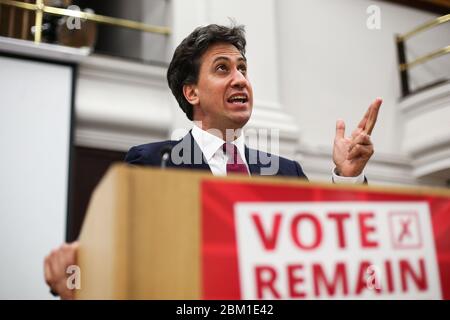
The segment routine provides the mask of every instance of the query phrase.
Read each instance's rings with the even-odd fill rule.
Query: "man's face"
[[[194,99],[190,100],[194,107],[194,121],[202,121],[202,126],[204,130],[213,128],[223,131],[227,129],[238,129],[243,127],[249,120],[252,112],[253,102],[253,94],[251,85],[247,77],[247,62],[235,46],[225,43],[218,43],[209,47],[207,51],[202,56],[199,74],[198,83],[192,86],[193,95]]]

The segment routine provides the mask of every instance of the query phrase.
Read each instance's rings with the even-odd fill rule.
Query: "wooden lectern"
[[[77,299],[200,299],[200,238],[199,182],[201,178],[211,177],[211,174],[177,170],[165,170],[131,167],[124,165],[113,165],[93,193],[80,236],[80,248],[77,260],[81,270],[81,290],[77,291]]]
[[[450,298],[450,271],[449,251],[450,245],[450,194],[448,190],[384,188],[307,183],[299,179],[244,177],[240,176],[219,178],[203,172],[137,167],[121,164],[112,166],[93,194],[81,233],[78,261],[81,271],[81,289],[76,292],[77,299],[312,299],[320,298],[333,299],[429,299]],[[381,293],[365,288],[366,268],[372,264],[380,267],[388,276]]]

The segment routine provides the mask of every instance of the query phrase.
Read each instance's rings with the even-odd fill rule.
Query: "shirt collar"
[[[192,135],[200,148],[205,157],[208,162],[218,150],[221,149],[225,141],[222,139],[204,130],[199,127],[194,123],[192,130]],[[231,142],[237,147],[239,154],[242,159],[245,159],[245,141],[244,134],[241,133],[238,138]]]

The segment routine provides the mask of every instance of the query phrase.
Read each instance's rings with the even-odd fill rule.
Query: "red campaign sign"
[[[450,197],[438,195],[419,195],[376,191],[372,189],[329,188],[310,185],[292,186],[204,180],[201,185],[202,219],[202,289],[203,299],[450,299]]]

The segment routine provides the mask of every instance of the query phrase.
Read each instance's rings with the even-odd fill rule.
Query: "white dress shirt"
[[[214,176],[227,176],[227,169],[228,155],[224,152],[222,147],[225,142],[224,140],[200,128],[196,125],[194,125],[192,131],[192,135],[198,145],[204,156]],[[245,155],[245,149],[244,136],[242,133],[239,137],[232,142],[236,147],[241,158],[246,167],[249,173],[249,170]]]
[[[192,135],[203,154],[214,176],[227,176],[227,169],[228,155],[223,151],[222,147],[225,142],[224,140],[200,128],[194,124],[192,131]],[[360,184],[364,183],[364,172],[356,177],[346,177],[338,176],[335,172],[334,168],[332,171],[332,178],[334,183],[339,184],[343,183]],[[238,138],[232,142],[237,148],[240,157],[247,168],[247,171],[250,172],[248,166],[245,155],[245,146],[244,135],[240,134]]]

